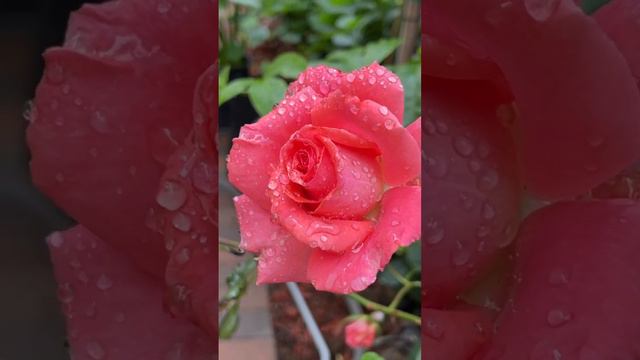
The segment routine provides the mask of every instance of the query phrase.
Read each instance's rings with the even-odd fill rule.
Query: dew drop
[[[191,228],[191,218],[187,215],[181,212],[177,212],[174,216],[172,220],[172,223],[175,228],[179,230],[184,232],[188,232]]]
[[[370,77],[368,78],[368,82],[370,85],[374,85],[376,82],[376,81],[375,77]]]
[[[439,340],[443,337],[444,333],[444,329],[438,324],[434,321],[430,319],[429,318],[426,322],[425,327],[425,332],[427,336],[435,340]]]
[[[347,73],[346,80],[350,83],[351,83],[355,80],[355,76],[353,74],[349,73],[348,75]]]
[[[156,200],[159,205],[168,210],[173,211],[179,208],[185,203],[187,198],[187,194],[184,188],[180,184],[170,181],[165,181],[162,187],[156,196]]]
[[[544,22],[550,18],[556,11],[558,7],[560,0],[525,0],[525,7],[529,15],[535,20],[539,22]]]
[[[62,83],[64,80],[64,69],[61,64],[56,63],[52,63],[47,66],[46,71],[46,78],[53,84],[57,84],[55,85]]]
[[[106,353],[104,349],[100,343],[96,341],[90,341],[86,343],[85,349],[87,353],[91,358],[96,360],[100,360],[105,358]]]
[[[48,238],[48,243],[52,246],[56,248],[60,248],[64,243],[64,239],[61,233],[59,232],[53,232]]]
[[[456,137],[453,141],[454,150],[461,156],[466,157],[470,156],[473,152],[474,150],[474,146],[472,142],[466,137],[464,136],[458,136],[460,137]]]
[[[553,309],[548,312],[547,317],[547,322],[549,326],[554,327],[559,327],[567,323],[571,318],[571,314],[561,309]]]
[[[190,261],[191,256],[191,252],[187,247],[180,249],[175,256],[176,262],[181,265],[183,265]]]
[[[553,269],[549,274],[548,280],[549,284],[554,285],[563,285],[568,284],[569,280],[568,274],[563,270],[561,269]]]
[[[383,114],[381,115],[385,116],[389,114],[389,111],[387,107],[385,106],[380,106],[378,110],[379,110],[380,114]]]
[[[90,124],[91,126],[96,132],[101,133],[106,133],[110,131],[109,126],[106,115],[102,112],[100,111],[96,111],[94,112],[93,112],[90,118]]]
[[[170,11],[170,10],[172,6],[171,4],[165,1],[162,1],[158,3],[157,8],[158,13],[163,14],[165,14]]]
[[[491,169],[486,169],[477,179],[477,184],[478,189],[485,192],[490,191],[496,188],[498,184],[499,180],[499,176],[495,170]]]
[[[482,213],[483,218],[487,220],[489,220],[493,219],[496,215],[496,211],[494,207],[489,203],[485,203],[483,206]]]
[[[98,277],[98,278],[96,282],[96,285],[99,289],[104,291],[110,289],[113,285],[113,283],[111,279],[104,274],[103,274]]]

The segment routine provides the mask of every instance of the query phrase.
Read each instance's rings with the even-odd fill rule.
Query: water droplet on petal
[[[549,326],[554,327],[559,327],[567,323],[571,318],[571,314],[561,309],[553,309],[548,312],[547,317],[547,322]]]
[[[100,133],[106,133],[110,131],[110,130],[106,115],[102,112],[100,111],[96,111],[94,112],[93,112],[90,118],[90,124],[93,129],[97,132]]]
[[[99,360],[104,359],[106,355],[106,353],[104,349],[100,343],[96,341],[90,341],[86,343],[85,349],[87,353],[92,359]]]
[[[425,327],[425,332],[427,336],[435,340],[439,340],[443,337],[444,333],[444,330],[439,324],[434,321],[430,319],[429,318],[426,322]]]
[[[112,281],[109,277],[104,274],[103,274],[98,277],[98,278],[96,282],[96,286],[101,290],[106,290],[110,289],[113,285]]]
[[[159,205],[168,210],[173,211],[179,208],[185,203],[187,198],[187,194],[184,188],[180,184],[170,181],[165,181],[162,187],[156,196],[156,200]]]
[[[191,252],[187,247],[180,249],[175,256],[176,262],[181,265],[185,264],[190,260],[191,256]]]
[[[52,246],[56,248],[60,248],[64,243],[64,239],[61,233],[59,232],[53,232],[48,238],[48,243]]]
[[[175,228],[179,230],[184,232],[188,232],[191,228],[191,218],[187,215],[181,212],[177,212],[174,216],[172,220],[172,223]]]
[[[170,10],[172,6],[171,4],[165,1],[160,1],[157,6],[157,9],[158,13],[163,14],[165,14],[170,11]]]
[[[550,18],[556,11],[558,7],[560,0],[525,0],[525,7],[529,15],[535,20],[539,22],[544,22]]]
[[[380,106],[379,109],[380,114],[382,114],[384,116],[388,115],[389,111],[387,107],[385,106]]]
[[[494,207],[489,203],[485,203],[483,206],[482,213],[484,219],[489,220],[493,219],[496,215],[496,211]]]
[[[470,156],[472,154],[474,150],[474,146],[473,144],[467,137],[463,136],[458,136],[460,137],[455,137],[453,141],[454,150],[461,156],[466,157]]]

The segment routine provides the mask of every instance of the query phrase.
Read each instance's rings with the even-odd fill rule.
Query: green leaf
[[[255,80],[248,78],[244,78],[238,79],[232,81],[225,86],[219,89],[219,106],[223,104],[229,100],[247,91],[251,84]]]
[[[256,80],[249,86],[248,91],[249,98],[254,108],[259,115],[263,116],[270,112],[274,106],[283,98],[288,85],[282,79],[270,77],[265,78]]]
[[[421,269],[421,241],[416,241],[409,246],[408,246],[404,256],[405,262],[409,265],[409,269],[412,270]]]
[[[236,302],[224,315],[220,322],[219,329],[219,337],[222,339],[229,339],[234,334],[238,327],[239,323],[238,308],[239,310],[239,303]]]
[[[233,3],[239,5],[241,5],[256,8],[260,7],[260,0],[230,0],[232,4]]]
[[[418,341],[413,347],[408,357],[407,356],[407,360],[420,360],[421,358],[421,343]]]
[[[611,1],[609,0],[582,0],[582,1],[581,5],[582,9],[586,14],[591,15],[594,13],[603,6],[609,3]]]
[[[295,79],[307,66],[307,60],[300,54],[293,52],[286,52],[276,57],[272,62],[265,65],[263,69],[265,77],[270,77],[281,76],[290,79]]]
[[[235,267],[231,273],[227,276],[226,281],[228,289],[227,293],[224,295],[223,300],[226,301],[239,300],[245,293],[248,285],[252,282],[257,263],[253,257],[249,257]]]
[[[369,352],[364,353],[360,359],[361,360],[385,360],[383,357],[378,354],[374,352],[369,351]]]
[[[373,42],[369,44],[365,47],[365,52],[364,56],[368,61],[368,63],[375,61],[381,62],[383,60],[393,53],[400,44],[400,40],[396,39],[384,39],[377,42]]]
[[[219,89],[221,89],[227,85],[229,78],[230,68],[231,67],[227,65],[223,67],[222,71],[220,71],[219,76],[218,85]]]
[[[403,261],[401,256],[395,255],[390,262],[390,266],[386,266],[382,273],[380,274],[379,279],[380,283],[394,288],[398,288],[402,285],[395,276],[391,274],[391,266],[401,274],[406,274],[410,270],[407,265],[405,261]]]
[[[404,88],[405,104],[405,109],[403,119],[403,123],[406,127],[418,118],[421,113],[421,67],[418,56],[417,60],[405,64],[390,66],[389,69],[399,76]]]
[[[336,67],[344,71],[351,71],[364,66],[369,65],[375,61],[381,62],[389,56],[399,45],[400,41],[396,39],[384,39],[370,43],[363,47],[358,47],[347,50],[337,50],[330,53],[323,62],[328,65]]]

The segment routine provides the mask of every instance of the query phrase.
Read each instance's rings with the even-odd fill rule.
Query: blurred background
[[[220,240],[231,247],[238,243],[240,237],[232,199],[238,192],[227,180],[225,161],[233,138],[237,137],[241,126],[253,122],[270,111],[283,98],[288,83],[296,79],[300,72],[312,65],[325,64],[347,72],[378,61],[400,77],[405,91],[405,126],[415,120],[421,113],[420,14],[420,0],[219,0],[219,49],[220,63],[219,86],[219,128]],[[221,359],[318,359],[312,340],[284,284],[255,287],[255,262],[251,254],[237,255],[221,251],[219,278],[221,342],[219,347]],[[300,286],[335,359],[353,359],[353,352],[344,345],[342,318],[350,314],[343,297],[314,291],[312,287]],[[387,360],[415,358],[415,344],[419,339],[419,329],[388,322],[374,349]],[[403,251],[393,258],[394,268],[420,275],[420,243],[416,242],[411,249]],[[390,300],[399,286],[392,275],[382,273],[379,283],[368,290],[368,297],[384,303]],[[420,294],[416,290],[403,305],[405,310],[420,314]]]
[[[43,70],[42,52],[45,48],[62,43],[69,13],[78,8],[84,2],[77,0],[3,0],[0,5],[0,103],[0,290],[0,360],[68,359],[63,317],[59,311],[56,296],[56,286],[44,237],[54,230],[68,228],[73,222],[59,211],[31,185],[28,165],[29,155],[25,140],[29,103]]]

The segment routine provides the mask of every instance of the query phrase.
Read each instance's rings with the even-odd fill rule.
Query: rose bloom
[[[34,183],[79,224],[71,229],[51,234],[48,242],[59,288],[58,293],[66,319],[71,354],[74,359],[165,359],[169,358],[210,359],[217,353],[217,318],[214,313],[217,302],[216,242],[217,230],[217,154],[214,141],[217,125],[215,94],[216,89],[214,3],[208,0],[181,1],[121,0],[97,5],[86,5],[71,15],[64,45],[45,51],[45,73],[37,88],[27,133],[32,156],[31,167]]]
[[[345,328],[345,343],[352,348],[366,348],[370,347],[373,343],[375,339],[376,333],[376,325],[364,319],[359,319],[348,324]]]
[[[344,73],[332,68],[320,66],[307,69],[289,87],[285,97],[271,112],[256,122],[243,127],[238,138],[234,139],[228,160],[229,180],[245,194],[234,198],[241,231],[241,246],[248,251],[259,253],[257,284],[291,281],[312,283],[316,289],[340,293],[349,293],[363,290],[375,281],[377,272],[385,266],[399,246],[406,246],[420,237],[420,120],[415,121],[409,128],[402,127],[403,109],[403,87],[398,77],[382,66],[375,63],[350,73]]]
[[[425,61],[424,76],[426,113],[424,127],[426,160],[423,177],[426,190],[425,215],[423,324],[426,356],[456,360],[533,359],[620,359],[637,357],[640,318],[636,309],[640,296],[635,286],[640,280],[639,257],[640,203],[621,198],[632,197],[640,150],[639,32],[638,19],[640,4],[636,1],[612,1],[589,17],[572,1],[499,1],[483,0],[468,2],[429,0],[423,6]]]

